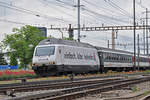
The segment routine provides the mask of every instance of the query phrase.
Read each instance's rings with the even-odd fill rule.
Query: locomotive
[[[134,61],[133,57],[133,53],[125,51],[119,50],[115,50],[101,47],[97,47],[86,43],[79,42],[67,40],[58,39],[54,38],[51,38],[40,41],[39,43],[35,48],[32,61],[32,68],[37,75],[42,76],[46,76],[63,74],[74,73],[90,73],[103,72],[107,72],[107,70],[115,70],[119,71],[126,70],[124,71],[132,70]],[[138,60],[137,64],[139,69],[148,69],[150,65],[150,64],[148,56],[142,55],[140,55],[139,58],[136,58],[136,62]]]

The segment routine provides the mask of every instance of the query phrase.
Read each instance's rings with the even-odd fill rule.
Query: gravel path
[[[106,100],[106,98],[109,99],[110,98],[125,97],[130,97],[131,95],[131,97],[139,94],[142,93],[146,94],[148,90],[149,92],[150,90],[150,80],[149,82],[139,83],[141,84],[132,85],[123,89],[117,90],[106,92],[99,94],[93,95],[89,95],[85,97],[77,99],[75,100]]]

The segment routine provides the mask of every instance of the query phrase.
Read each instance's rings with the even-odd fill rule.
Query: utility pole
[[[146,38],[147,50],[147,55],[149,55],[149,51],[148,48],[149,50],[148,41],[148,9],[146,7]]]
[[[134,16],[133,21],[134,31],[133,29],[134,35],[134,63],[133,67],[134,69],[133,70],[137,69],[136,68],[136,38],[135,25],[135,0],[133,0],[133,18]]]
[[[148,13],[150,13],[148,10],[148,9],[147,7],[145,12],[142,13],[146,13],[146,19],[145,17],[146,21],[145,24],[146,22],[145,28],[146,32],[145,30],[146,34],[146,54],[149,55],[149,47],[148,43],[149,45],[148,40],[149,37],[148,32],[149,27],[148,24]]]
[[[144,54],[145,56],[145,29],[147,28],[144,28],[143,31],[143,42]],[[145,21],[143,21],[143,28],[145,25]]]
[[[63,35],[63,31],[59,30],[60,31],[62,35],[62,40],[64,38]]]
[[[138,38],[137,43],[138,41],[137,45],[138,43],[138,71],[139,69],[139,56],[140,52],[139,39],[139,33],[137,37]]]
[[[107,45],[109,49],[109,39],[108,41],[108,45]]]
[[[68,28],[69,38],[72,39],[73,39],[74,35],[73,34],[73,30],[71,26],[71,24],[69,24],[69,30]]]
[[[80,42],[80,0],[78,0],[78,42]]]
[[[112,30],[112,49],[115,49],[115,32],[116,31]]]

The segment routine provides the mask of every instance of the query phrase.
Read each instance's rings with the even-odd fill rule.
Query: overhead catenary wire
[[[29,25],[29,24],[21,22],[14,21],[6,19],[0,19],[1,22],[6,22],[15,24],[24,25]]]
[[[83,12],[83,14],[86,18],[90,18],[86,20],[89,20],[91,22],[94,20],[97,20],[95,18],[99,19],[100,21],[98,22],[103,22],[101,21],[105,22],[104,21],[109,24],[110,23],[118,24],[119,23],[123,22],[124,23],[128,23],[128,21],[123,21],[122,19],[118,19],[114,20],[114,18],[109,16],[102,16],[105,14],[100,14],[99,12],[93,11],[94,10],[90,11],[91,9],[86,6],[84,8],[83,6],[83,11],[84,9],[86,13]],[[75,5],[73,3],[69,3],[63,0],[42,0],[45,1],[56,1],[54,2],[55,6],[56,4],[60,6],[60,7],[64,6],[62,7],[67,7],[67,9],[72,7]],[[21,12],[30,13],[28,14],[36,15],[40,15],[40,14],[44,16],[44,15],[38,12],[30,10],[15,6],[16,5],[10,5],[9,3],[9,5],[11,8],[11,10],[13,6],[15,9],[20,11]],[[0,1],[1,4],[7,4],[5,6],[8,4]],[[87,14],[90,14],[91,17],[88,17]],[[86,1],[90,2],[88,0]],[[117,13],[116,10],[115,13]],[[86,0],[82,0],[84,1]],[[92,4],[94,4],[93,2]],[[109,22],[108,20],[109,18]],[[91,3],[90,4],[91,6]],[[86,9],[88,10],[85,10]],[[111,12],[111,9],[110,10]],[[93,16],[93,19],[92,18]]]
[[[12,9],[13,6],[14,8],[13,9],[18,11],[30,14],[37,16],[43,17],[48,19],[52,16],[47,16],[35,11],[33,11],[19,7],[12,5],[8,4],[9,3],[1,2],[0,0],[0,3],[5,4],[5,8],[7,4],[7,6],[7,7]],[[63,3],[63,7],[66,7],[67,4],[68,7],[72,7],[75,5],[73,3],[69,3],[61,0],[53,0],[54,1],[56,2],[53,4],[56,4],[54,5],[59,4],[59,5],[61,8]],[[64,19],[54,17],[53,19],[53,17],[50,19],[55,20],[62,20]],[[108,18],[106,19],[103,17],[104,20],[106,20],[109,18],[111,20],[117,20],[114,18],[109,17],[105,17]],[[126,23],[130,23],[121,19],[117,19],[119,21]],[[52,1],[52,0],[41,0],[44,1],[48,2]],[[95,11],[95,15],[97,13],[96,17],[97,16],[99,16],[97,11],[96,13]],[[118,7],[115,3],[116,9]],[[91,12],[91,10],[90,13],[93,13],[94,11]],[[10,6],[12,7],[8,7],[8,5]],[[86,10],[87,11],[89,11],[89,10],[90,9]],[[60,11],[61,13],[62,11],[61,9]],[[4,5],[0,5],[3,6],[4,8]],[[90,2],[88,1],[87,1],[88,3]],[[63,12],[64,13],[66,12],[63,11]],[[94,4],[93,2],[92,5]],[[86,0],[82,0],[84,1]],[[67,7],[66,9],[68,9]],[[122,11],[124,11],[123,9]],[[70,14],[68,14],[66,13],[68,15]],[[112,4],[112,1],[111,2]],[[91,3],[90,4],[91,6]]]
[[[56,0],[56,2],[55,3],[59,4],[60,3],[60,4],[63,4],[63,7],[64,7],[64,5],[67,5],[65,6],[65,9],[66,7],[74,7],[74,5],[73,4],[70,4],[66,2],[63,2],[62,0]],[[104,20],[107,20],[110,19],[110,20],[114,20],[114,18],[108,17],[106,15],[104,15],[105,17],[103,17]],[[119,21],[124,22],[124,23],[130,23],[126,21],[126,22],[120,19],[118,19],[114,21],[118,21],[120,23]],[[95,14],[98,12],[93,11],[91,12],[91,11],[89,11],[89,9],[87,10],[86,11],[92,13],[95,12]],[[85,9],[87,9],[87,7],[83,7],[83,8],[81,8],[81,10],[85,11]],[[50,2],[49,0],[44,0],[45,1],[50,3],[52,3],[52,1]],[[95,16],[98,16],[101,17],[100,15],[95,15]],[[62,5],[60,5],[62,7]],[[116,24],[116,22],[114,22]],[[54,2],[53,2],[54,5]],[[106,18],[108,18],[106,19]],[[43,0],[42,0],[43,1]],[[55,1],[55,0],[54,0]],[[58,5],[57,5],[58,6]],[[82,14],[82,13],[81,13]],[[102,15],[102,14],[101,15]],[[102,19],[102,18],[101,18]]]
[[[84,17],[86,17],[88,21],[89,19],[91,23],[93,20],[94,22],[94,20],[99,19],[99,22],[105,22],[109,24],[110,23],[118,24],[119,23],[127,23],[129,22],[120,18],[111,17],[103,14],[101,14],[98,12],[94,11],[89,8],[85,6],[86,7],[81,8],[83,9],[83,13]],[[73,7],[73,3],[62,2],[62,0],[56,0],[56,1],[57,3],[58,4],[68,5],[68,7]],[[39,12],[33,11],[27,9],[22,8],[23,9],[21,11],[24,9],[24,11],[28,11],[27,12],[29,11],[31,14],[38,15],[39,15]],[[19,11],[21,8],[16,6],[12,5],[11,6],[15,7],[20,8]],[[43,0],[46,1],[53,1],[51,0]],[[87,15],[91,16],[92,17],[88,17]],[[6,4],[8,3],[3,3]],[[52,0],[54,1],[55,1],[55,0]],[[1,1],[0,3],[2,3]],[[108,20],[109,18],[109,22]],[[93,16],[93,19],[92,18]]]
[[[83,9],[85,10],[96,15],[97,16],[104,17],[102,18],[109,19],[122,22],[124,23],[128,23],[128,21],[120,20],[122,19],[113,18],[109,16],[98,13],[86,8],[87,9]]]
[[[146,7],[141,4],[143,3],[136,1],[136,5],[137,3],[141,8],[146,9]]]
[[[28,25],[35,26],[39,26],[43,25],[43,23],[39,24],[41,23],[33,23],[35,24],[31,23],[27,23],[23,22],[15,21],[8,19],[0,19],[0,22],[4,22],[9,23],[21,25]]]
[[[57,2],[54,3],[54,2],[46,0],[41,0],[43,1],[54,4],[56,3],[57,5],[57,6],[62,7],[66,9],[69,9],[65,7],[71,7],[69,8],[74,7],[74,5],[73,4],[69,4],[65,2],[59,1],[57,0]],[[88,14],[90,16],[92,17],[91,18],[87,16],[87,14],[83,13],[80,14],[85,17],[87,18],[85,19],[87,19],[91,22],[95,21],[94,20],[94,18],[95,16],[94,16],[90,14],[90,15]],[[80,9],[84,11],[84,8],[82,8]],[[58,5],[59,4],[64,4],[62,5]],[[64,7],[65,4],[67,6]],[[105,20],[104,18],[103,20]],[[71,10],[72,9],[70,9],[70,10]],[[82,17],[81,18],[82,20]],[[97,18],[98,17],[96,17],[96,18]]]
[[[19,11],[19,12],[29,14],[34,15],[38,17],[43,17],[48,19],[60,21],[67,22],[69,21],[65,20],[64,20],[60,18],[49,16],[36,11],[33,11],[23,8],[12,5],[8,4],[9,3],[1,2],[0,0],[0,5],[1,7],[10,8],[8,9]]]
[[[130,13],[123,9],[111,0],[103,0],[106,2],[119,11],[123,14],[130,17],[130,18],[134,18],[133,17]]]
[[[85,12],[89,15],[87,16],[91,16],[91,17],[96,19],[98,21],[99,20],[103,23],[110,25],[111,24],[118,24],[118,23],[113,21],[113,20],[108,21],[107,19],[98,15],[94,15],[96,14],[89,12]]]
[[[47,5],[47,3],[52,4],[58,7],[61,7],[66,9],[70,9],[70,7],[74,7],[75,6],[68,4],[70,5],[60,2],[59,2],[55,0],[49,0],[51,1],[47,0],[38,0],[42,2],[42,3],[46,2]]]
[[[8,4],[9,3],[0,2],[0,3],[4,4],[5,4],[7,5],[2,5],[0,4],[0,6],[11,9],[16,10],[23,13],[31,14],[36,16],[40,16],[41,17],[43,15],[37,12],[26,9],[12,5]],[[19,22],[11,21],[10,20],[7,22],[13,22],[17,24],[19,24]],[[48,18],[49,20],[49,17],[48,16],[44,16],[43,14],[44,18]],[[57,19],[55,18],[51,18],[51,20]],[[5,21],[4,19],[3,21]],[[2,21],[2,20],[1,19],[1,21]],[[91,20],[91,22],[92,22],[92,21]]]
[[[119,6],[115,3],[114,4],[113,0],[103,0],[107,2],[105,3],[107,3],[119,11],[123,13],[127,16],[131,16],[129,17],[133,19],[133,15],[132,15],[128,12]],[[136,21],[140,21],[140,15],[139,17],[138,13],[136,13]]]
[[[70,10],[68,7],[64,6],[57,2],[55,2],[55,3],[51,1],[44,0],[47,3],[47,5],[49,5],[51,8],[53,8],[58,11],[62,13],[75,18],[76,17],[71,14],[69,12],[64,11],[61,9],[56,7],[60,7],[65,9],[68,10],[69,9]],[[39,0],[39,1],[43,1],[43,0]],[[54,8],[55,7],[55,8]]]
[[[123,16],[125,15],[120,12],[115,12],[117,11],[114,12],[113,10],[109,9],[106,7],[100,7],[102,6],[96,7],[98,5],[93,2],[86,0],[82,0],[88,4],[92,5],[92,6],[97,8],[95,9],[99,9],[100,11],[104,11],[103,12],[113,16],[119,15],[118,14]],[[128,16],[127,15],[127,17],[128,17]],[[130,18],[130,17],[129,16],[129,18]]]
[[[60,4],[58,3],[63,4],[63,8],[65,4],[66,6],[64,7],[73,7],[73,4],[72,3],[68,3],[61,0],[52,0],[56,2],[55,3]],[[129,24],[130,23],[129,19],[126,18],[126,20],[119,18],[116,20],[114,20],[119,22],[117,23],[123,22],[124,23],[128,23]],[[111,17],[113,18],[109,17],[110,18],[106,17],[107,18],[103,17],[100,19],[104,18],[103,19],[108,21],[108,18],[110,20],[109,23],[112,19],[113,20],[117,18],[115,16]],[[83,10],[83,14],[85,12],[86,6],[80,9]],[[41,0],[44,1],[51,3],[50,2],[49,0]],[[102,17],[99,15],[94,15],[97,16]],[[97,13],[98,12],[92,11],[93,12]],[[117,24],[115,21],[114,24]],[[52,3],[54,4],[54,2]],[[112,21],[111,23],[113,23]],[[52,1],[51,0],[51,2],[52,2]],[[62,6],[62,5],[61,4],[61,6]],[[91,13],[91,12],[90,11],[90,13]],[[101,15],[102,15],[102,14],[101,13]],[[106,16],[106,15],[105,14],[105,16]],[[90,20],[91,20],[91,19],[90,18]]]
[[[106,15],[104,15],[105,17],[103,17],[104,20],[107,20],[107,19],[114,20],[115,19],[115,21],[118,21],[120,23],[120,22],[123,22],[123,23],[129,23],[129,21],[125,21],[120,19],[113,18],[113,17],[111,18],[111,17],[107,17]],[[67,6],[73,7],[73,4],[69,4],[60,0],[56,0],[59,3]],[[99,14],[96,12],[94,13],[94,11],[91,12],[91,11],[87,10],[86,11],[90,12],[90,13],[93,13],[93,14],[98,14],[94,16],[100,16],[101,18],[102,14],[101,14],[101,17],[100,14]],[[82,10],[85,10],[86,8],[84,7],[84,8],[82,8]],[[48,0],[44,0],[44,1],[50,2]],[[116,24],[116,22],[114,22]],[[106,19],[106,18],[108,18]],[[102,19],[102,18],[101,19]]]
[[[118,21],[119,23],[121,22],[123,22],[123,23],[129,23],[129,21],[126,21],[119,18],[117,19],[114,15],[113,17],[107,16],[108,15],[100,14],[100,13],[91,10],[91,9],[88,8],[86,6],[83,9],[89,12],[94,14],[96,16],[102,17],[101,19],[103,18],[104,19],[106,20],[106,19],[110,19],[110,22],[112,20]],[[86,1],[88,4],[89,2]],[[85,0],[82,0],[85,1]],[[116,23],[116,22],[113,22]],[[108,14],[108,13],[107,13]],[[105,16],[105,17],[104,17]],[[120,22],[119,22],[120,21]]]

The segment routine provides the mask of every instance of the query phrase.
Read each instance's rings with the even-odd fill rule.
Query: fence
[[[5,65],[0,65],[0,70],[9,70],[7,69],[13,70],[18,69],[18,66]]]

